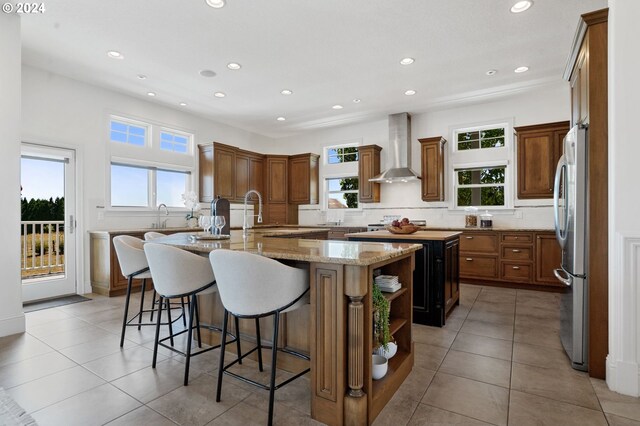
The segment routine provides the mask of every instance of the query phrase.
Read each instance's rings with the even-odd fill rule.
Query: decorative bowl
[[[379,380],[383,378],[386,374],[388,369],[388,360],[383,356],[374,354],[372,357],[372,376],[374,380]]]
[[[388,350],[385,350],[383,346],[381,345],[375,350],[375,354],[383,356],[388,359],[392,358],[397,352],[398,347],[396,343],[394,342],[390,342],[386,345],[388,346]]]
[[[412,234],[419,230],[420,228],[419,226],[413,225],[406,225],[401,227],[397,227],[389,225],[386,228],[388,231],[394,234]]]

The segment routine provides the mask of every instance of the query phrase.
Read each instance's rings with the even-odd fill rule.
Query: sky
[[[22,198],[29,200],[32,198],[37,199],[46,199],[60,197],[64,197],[64,164],[60,162],[22,158],[21,161],[21,174]]]

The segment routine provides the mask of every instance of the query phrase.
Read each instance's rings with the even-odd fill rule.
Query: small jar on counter
[[[493,215],[491,215],[488,211],[484,211],[486,212],[480,216],[480,227],[483,228],[491,228],[493,224]]]
[[[469,214],[465,215],[465,227],[469,228],[472,227],[477,227],[477,215],[473,214]]]

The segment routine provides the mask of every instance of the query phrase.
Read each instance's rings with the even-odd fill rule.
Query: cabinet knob
[[[519,237],[517,236],[515,236],[515,240],[518,240]]]
[[[471,236],[467,236],[464,238],[468,239],[472,239],[475,237]]]
[[[512,269],[517,270],[521,269],[520,268],[519,266],[513,266]]]
[[[473,258],[466,258],[466,261],[473,261]]]
[[[520,253],[520,250],[517,249],[513,249],[512,252],[515,253]]]

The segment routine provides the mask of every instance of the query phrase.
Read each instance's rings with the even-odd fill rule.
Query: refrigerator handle
[[[563,249],[564,247],[564,238],[561,233],[559,225],[559,209],[560,187],[562,172],[566,165],[565,161],[565,157],[566,156],[562,155],[559,160],[556,170],[554,181],[553,196],[554,220],[554,226],[557,240]]]
[[[570,276],[567,272],[562,269],[554,269],[553,272],[556,278],[561,282],[567,286],[571,286],[572,285],[572,281]],[[562,274],[566,275],[563,278]]]

